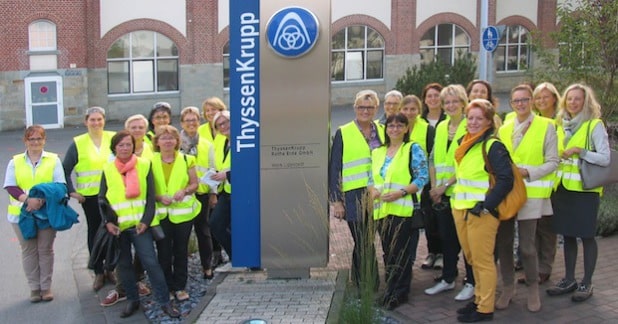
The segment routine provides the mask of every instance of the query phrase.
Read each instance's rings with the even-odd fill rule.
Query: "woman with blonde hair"
[[[218,97],[211,97],[203,101],[202,106],[202,112],[206,122],[200,126],[199,125],[198,132],[201,137],[207,140],[212,143],[214,142],[214,139],[217,133],[214,123],[213,119],[215,115],[219,112],[227,110],[225,103]]]
[[[560,183],[552,198],[552,203],[554,210],[553,228],[556,233],[563,235],[564,247],[565,277],[546,291],[551,296],[561,295],[574,292],[571,298],[574,302],[584,301],[593,295],[593,288],[591,280],[596,264],[598,252],[596,240],[597,219],[601,195],[604,188],[599,187],[588,190],[583,189],[579,166],[579,159],[602,166],[608,166],[610,162],[610,149],[607,131],[601,119],[601,108],[591,88],[582,84],[573,84],[564,91],[557,116],[557,122],[564,130],[564,150],[562,154]],[[583,247],[584,275],[580,283],[575,280],[575,268],[577,260],[577,238],[581,239]]]

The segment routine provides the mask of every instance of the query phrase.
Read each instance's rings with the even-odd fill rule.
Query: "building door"
[[[25,78],[25,82],[26,122],[26,126],[30,126],[37,123],[45,128],[63,128],[64,124],[63,91],[62,77],[58,76],[34,76]]]

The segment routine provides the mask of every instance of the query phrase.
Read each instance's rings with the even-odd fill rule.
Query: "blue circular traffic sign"
[[[487,51],[492,52],[497,48],[499,40],[499,34],[498,29],[494,26],[489,26],[483,31],[482,38],[482,42],[483,48]]]
[[[276,12],[269,20],[266,27],[267,43],[272,50],[279,55],[286,58],[295,58],[304,55],[310,51],[317,42],[319,34],[319,23],[317,17],[310,11],[304,8],[292,6],[284,8]]]

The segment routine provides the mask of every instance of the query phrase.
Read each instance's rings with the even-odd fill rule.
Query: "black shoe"
[[[180,313],[178,309],[171,303],[173,302],[169,302],[168,304],[161,306],[161,308],[165,314],[166,313],[169,317],[174,318],[179,318],[181,314]]]
[[[548,295],[552,296],[556,296],[565,294],[570,293],[574,291],[578,288],[577,282],[574,280],[571,281],[565,278],[563,278],[554,286],[547,289],[546,291]]]
[[[398,307],[402,304],[406,303],[408,301],[408,297],[406,296],[402,296],[398,297],[392,297],[384,298],[384,303],[383,305],[385,309],[390,310],[388,311],[393,310]]]
[[[207,269],[209,270],[203,270],[203,279],[210,280],[212,280],[214,277],[214,271],[211,269]],[[209,271],[209,275],[208,273]]]
[[[489,321],[493,320],[493,312],[491,313],[480,313],[476,310],[470,313],[461,315],[457,318],[459,322],[465,322],[467,323],[474,322]]]
[[[477,309],[477,305],[473,302],[469,302],[467,305],[462,308],[460,308],[457,310],[457,314],[462,315],[468,314],[471,313]]]
[[[125,307],[125,309],[121,312],[120,317],[123,318],[129,317],[132,315],[138,310],[140,306],[140,302],[138,301],[130,301]]]

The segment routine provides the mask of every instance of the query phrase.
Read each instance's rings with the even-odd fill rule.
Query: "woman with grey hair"
[[[71,179],[71,173],[75,170],[75,186],[72,181],[66,181],[69,194],[81,204],[87,221],[88,233],[88,248],[91,253],[95,235],[101,223],[101,216],[98,201],[98,196],[103,166],[111,157],[110,145],[114,132],[104,130],[105,124],[105,109],[95,106],[87,109],[85,115],[85,124],[87,128],[87,133],[75,137],[68,149],[63,160],[63,167],[66,179]],[[96,291],[102,288],[105,283],[105,273],[102,262],[94,266],[95,277],[92,288]],[[110,282],[115,283],[113,272],[108,272],[107,278]]]
[[[401,92],[397,90],[391,90],[385,94],[384,99],[384,114],[379,120],[380,125],[385,125],[387,118],[392,115],[396,114],[399,110],[400,104],[403,98],[403,96]]]

